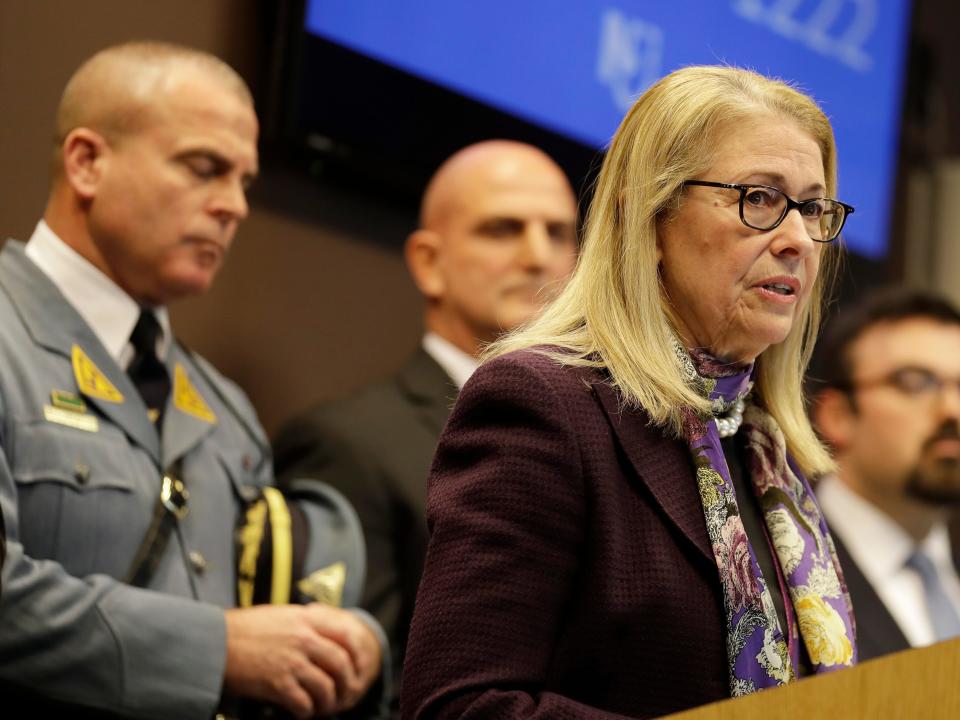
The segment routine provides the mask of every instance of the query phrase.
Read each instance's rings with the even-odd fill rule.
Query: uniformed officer
[[[248,88],[235,72],[216,58],[190,49],[158,43],[132,43],[106,49],[84,63],[68,83],[58,111],[54,175],[45,214],[26,246],[11,240],[0,254],[0,508],[8,526],[0,608],[0,679],[9,686],[68,706],[141,718],[211,718],[225,698],[251,698],[274,703],[301,717],[339,712],[356,705],[379,676],[383,650],[376,624],[363,614],[320,603],[237,607],[237,528],[247,517],[250,499],[272,483],[268,446],[253,410],[239,389],[173,339],[165,306],[172,301],[207,290],[225,258],[239,222],[247,215],[246,189],[257,173],[257,122]],[[308,510],[316,531],[328,539],[351,521],[350,512],[333,493]],[[343,591],[343,567],[363,571],[360,540],[335,557]]]

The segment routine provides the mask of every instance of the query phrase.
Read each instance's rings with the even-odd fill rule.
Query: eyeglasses
[[[888,386],[897,390],[905,396],[917,399],[931,400],[941,395],[945,387],[952,385],[960,392],[960,378],[947,379],[941,377],[929,369],[912,366],[906,366],[895,370],[887,375],[877,379],[862,381],[854,381],[850,383],[850,389],[868,389],[879,386]]]
[[[813,198],[801,201],[793,200],[781,190],[771,186],[734,184],[695,180],[683,181],[682,186],[701,186],[735,190],[739,192],[739,212],[741,221],[750,228],[762,231],[772,230],[781,224],[791,209],[798,209],[811,239],[817,242],[829,243],[839,236],[848,215],[854,213],[855,207],[830,198]]]

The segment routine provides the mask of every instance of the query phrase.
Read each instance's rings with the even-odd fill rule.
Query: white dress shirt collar
[[[475,358],[435,333],[427,332],[422,339],[422,347],[441,367],[455,383],[461,389],[480,364]]]
[[[826,477],[817,485],[816,495],[825,514],[831,531],[843,542],[853,560],[884,603],[912,646],[931,644],[935,636],[928,616],[922,583],[918,575],[905,565],[915,548],[914,540],[895,521],[834,477]],[[954,566],[948,530],[943,522],[933,527],[920,546],[933,562],[943,585],[954,605],[960,611],[960,579]]]
[[[41,218],[25,249],[26,256],[47,276],[90,327],[109,354],[121,367],[126,368],[133,356],[133,349],[129,342],[130,335],[140,315],[141,307],[113,281],[56,235]],[[163,333],[157,345],[159,358],[167,358],[172,337],[169,318],[166,307],[153,308]]]

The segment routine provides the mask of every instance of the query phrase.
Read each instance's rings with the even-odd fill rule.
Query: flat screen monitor
[[[307,0],[302,25],[308,35],[347,52],[435,86],[589,149],[604,149],[633,100],[656,79],[673,70],[689,64],[732,64],[789,80],[816,98],[832,121],[838,143],[840,198],[857,208],[844,233],[848,247],[868,257],[881,258],[887,252],[891,201],[895,176],[910,0],[631,0],[564,2],[553,0],[487,0],[480,2],[449,0]],[[353,88],[357,103],[382,97],[383,86]],[[305,74],[303,88],[315,81],[320,88],[326,74],[341,72],[339,67],[318,68],[315,80]],[[398,99],[393,96],[377,122],[391,124]],[[425,142],[407,133],[411,143]]]

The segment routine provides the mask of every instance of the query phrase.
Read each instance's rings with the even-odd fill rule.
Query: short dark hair
[[[832,388],[848,391],[852,383],[854,370],[850,356],[850,348],[866,330],[878,324],[916,318],[923,318],[960,326],[960,311],[945,297],[930,292],[895,286],[890,286],[871,291],[858,301],[841,309],[828,320],[817,344],[808,375],[808,393],[812,396],[823,389]]]

